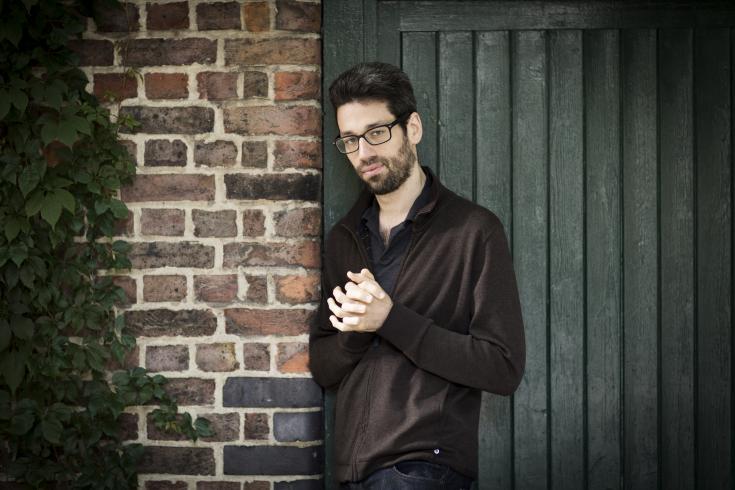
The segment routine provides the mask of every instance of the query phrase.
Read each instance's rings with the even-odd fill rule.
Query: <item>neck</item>
[[[418,162],[415,163],[409,176],[403,184],[397,189],[390,193],[375,196],[378,202],[380,209],[382,215],[393,217],[407,215],[413,203],[421,192],[425,183],[426,177]]]

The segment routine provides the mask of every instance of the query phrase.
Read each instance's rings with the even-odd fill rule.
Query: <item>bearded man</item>
[[[525,338],[516,280],[504,227],[495,214],[445,188],[430,168],[419,164],[416,148],[422,137],[422,124],[409,78],[397,67],[383,63],[360,63],[340,75],[330,86],[330,99],[335,109],[339,133],[334,141],[365,185],[353,206],[325,237],[321,301],[310,331],[310,368],[316,382],[327,389],[336,389],[334,473],[341,489],[469,489],[478,474],[478,426],[482,391],[509,396],[520,384],[525,365]]]

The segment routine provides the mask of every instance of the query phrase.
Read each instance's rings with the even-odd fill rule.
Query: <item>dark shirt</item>
[[[410,209],[405,220],[391,229],[387,249],[380,234],[379,219],[379,204],[373,195],[372,203],[362,214],[360,235],[367,250],[372,272],[377,282],[389,296],[393,296],[393,291],[403,258],[410,244],[412,224],[418,211],[430,201],[430,187],[433,177],[425,172],[426,180],[422,190]]]

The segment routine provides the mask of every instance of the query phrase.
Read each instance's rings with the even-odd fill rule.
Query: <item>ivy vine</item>
[[[103,272],[130,269],[127,242],[113,239],[121,221],[128,217],[128,207],[116,197],[119,188],[134,177],[135,163],[117,137],[121,128],[135,128],[136,122],[128,117],[115,118],[92,94],[86,93],[87,77],[78,67],[80,58],[68,48],[69,41],[80,37],[95,9],[92,0],[0,0],[0,127],[0,442],[0,472],[29,488],[129,489],[137,486],[136,467],[143,453],[143,445],[123,441],[121,415],[126,407],[153,404],[152,419],[157,428],[193,439],[213,434],[208,420],[178,413],[176,402],[165,391],[166,377],[149,374],[141,367],[111,371],[110,365],[122,366],[135,341],[115,307],[125,301],[125,293]]]

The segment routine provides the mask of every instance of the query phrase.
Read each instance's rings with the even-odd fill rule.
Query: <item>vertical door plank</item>
[[[731,122],[729,29],[702,29],[695,32],[696,104],[695,108],[697,187],[697,345],[697,480],[702,488],[733,488],[731,442],[732,435],[731,342],[732,329],[731,314],[732,265],[731,260]]]
[[[621,442],[620,438],[622,415],[620,411],[621,389],[621,335],[622,329],[621,306],[621,215],[620,84],[619,30],[591,30],[585,32],[584,41],[586,208],[586,235],[585,240],[587,309],[586,313],[587,335],[587,487],[591,489],[620,489],[621,459]]]
[[[475,140],[476,155],[477,203],[493,211],[500,219],[504,226],[512,249],[511,174],[510,48],[508,31],[478,32],[475,38],[476,129]],[[511,398],[483,393],[479,431],[479,490],[510,490],[512,483],[512,431]]]
[[[547,205],[548,149],[546,65],[546,39],[544,31],[517,31],[512,34],[513,146],[513,246],[514,266],[518,280],[526,334],[527,355],[524,378],[514,397],[515,423],[515,446],[514,488],[529,490],[548,488],[548,452],[547,448],[548,428],[548,313],[547,309],[548,289],[548,212]]]
[[[656,49],[656,31],[651,29],[623,30],[622,37],[623,84],[623,122],[624,238],[624,388],[625,448],[624,475],[626,488],[646,490],[658,487],[658,385],[657,381],[658,359],[658,284],[657,151]]]
[[[439,170],[444,185],[468,199],[473,199],[474,141],[473,143],[474,127],[473,49],[472,32],[453,32],[449,33],[439,32],[439,41]]]
[[[423,130],[422,140],[417,147],[419,162],[423,165],[431,167],[434,172],[438,172],[437,161],[438,134],[437,117],[437,54],[436,33],[430,32],[403,33],[402,67],[411,80],[417,102],[417,108],[422,122]]]
[[[584,207],[582,39],[580,30],[558,30],[548,32],[549,74],[549,215],[550,238],[549,250],[550,264],[550,367],[551,423],[551,487],[568,490],[584,489],[584,260],[583,213]]]
[[[683,490],[694,488],[694,290],[693,151],[693,110],[692,31],[688,29],[667,29],[659,31],[659,98],[660,128],[660,201],[661,333],[661,474],[662,488]]]

